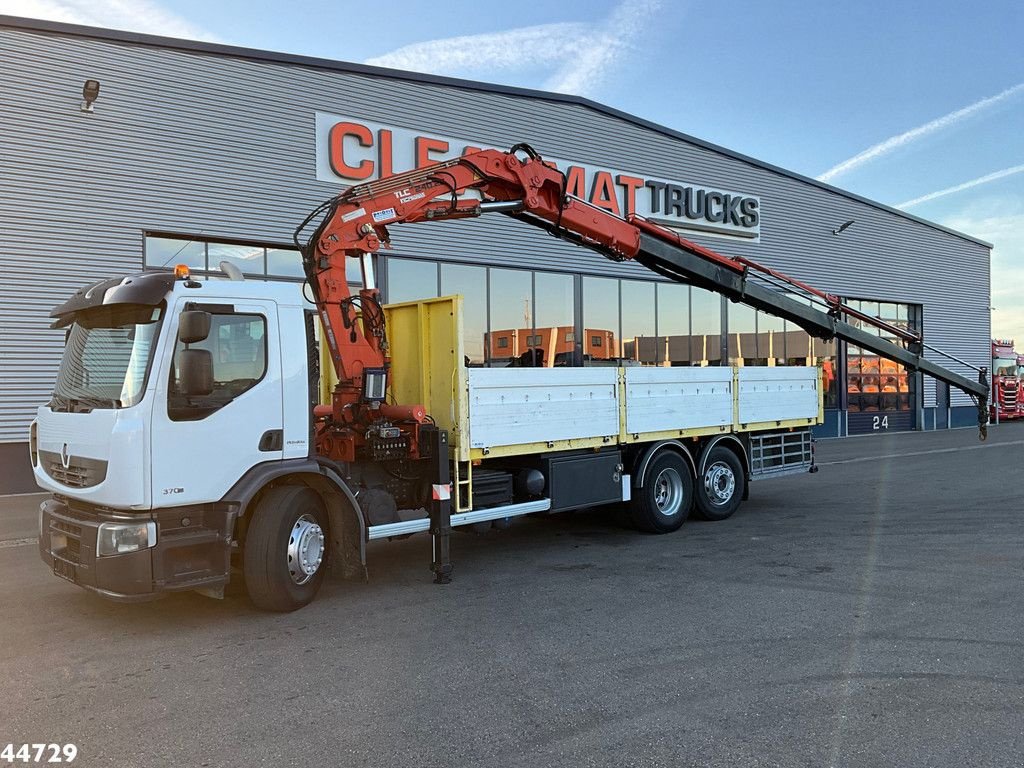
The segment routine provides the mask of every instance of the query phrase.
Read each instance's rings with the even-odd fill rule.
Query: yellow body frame
[[[422,404],[439,427],[448,430],[455,488],[455,507],[458,512],[471,510],[472,466],[484,460],[502,457],[645,443],[668,439],[695,438],[732,432],[736,433],[809,427],[824,422],[823,372],[819,365],[817,417],[754,423],[739,423],[739,367],[733,367],[733,417],[731,425],[637,433],[626,432],[625,368],[619,368],[619,434],[600,437],[469,449],[468,375],[464,355],[461,295],[385,305],[391,361],[389,401],[405,404]],[[332,364],[326,356],[326,345],[321,345],[321,399],[327,403],[334,385]]]

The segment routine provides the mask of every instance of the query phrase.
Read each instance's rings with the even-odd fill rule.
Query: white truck
[[[827,313],[748,280],[751,264],[721,256],[640,220],[622,220],[565,194],[564,176],[525,147],[507,153],[485,150],[445,164],[350,189],[313,213],[326,214],[303,251],[312,303],[291,285],[239,280],[194,280],[186,268],[106,280],[83,289],[52,312],[55,327],[68,329],[66,349],[53,394],[30,427],[31,461],[39,486],[53,494],[40,508],[40,554],[54,574],[111,599],[141,600],[184,589],[220,595],[233,574],[242,575],[253,603],[269,610],[294,610],[313,599],[330,565],[342,577],[365,576],[367,541],[424,532],[432,535],[432,569],[439,584],[451,580],[451,528],[538,513],[624,503],[636,528],[657,534],[677,530],[693,510],[707,519],[726,520],[747,496],[751,479],[813,469],[811,426],[822,422],[822,380],[817,367],[752,368],[701,367],[468,368],[464,363],[460,296],[381,306],[367,255],[388,243],[386,224],[504,212],[618,259],[635,258],[663,274],[702,285],[788,318],[820,337],[842,336],[922,370],[938,368],[915,353],[866,333],[837,317],[835,298],[806,289],[832,307]],[[365,289],[350,297],[344,276],[346,258],[361,257]],[[946,379],[983,397],[983,386],[938,369]],[[319,403],[323,377],[334,382],[329,404]],[[320,371],[319,335],[331,366]]]

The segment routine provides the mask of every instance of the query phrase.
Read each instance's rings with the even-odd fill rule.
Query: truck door
[[[282,385],[277,306],[268,300],[213,300],[205,298],[200,302],[179,301],[172,315],[167,348],[173,347],[173,354],[164,355],[154,407],[151,437],[152,495],[153,507],[217,501],[254,464],[282,459]],[[192,349],[208,350],[212,364],[213,388],[209,395],[186,397],[178,387],[177,363],[184,346],[177,338],[178,317],[187,308],[211,313],[210,333],[205,340],[188,345]]]

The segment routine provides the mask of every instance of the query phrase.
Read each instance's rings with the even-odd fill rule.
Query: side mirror
[[[211,394],[214,386],[212,354],[208,350],[198,349],[183,349],[178,354],[178,390],[187,397],[204,396]]]
[[[182,343],[187,344],[200,342],[206,339],[209,335],[211,327],[211,314],[207,311],[189,310],[181,313],[179,320],[178,337]]]

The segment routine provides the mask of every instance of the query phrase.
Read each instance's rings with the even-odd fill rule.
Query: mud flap
[[[368,574],[365,563],[365,531],[359,512],[347,497],[333,492],[327,502],[332,540],[332,554],[329,575],[332,580],[353,580],[368,581]]]

